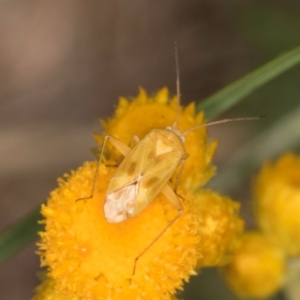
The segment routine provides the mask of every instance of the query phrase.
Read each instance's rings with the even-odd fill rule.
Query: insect
[[[189,155],[184,148],[185,136],[190,132],[203,127],[234,121],[260,119],[257,117],[226,119],[222,120],[200,125],[189,129],[182,133],[177,127],[180,105],[180,93],[179,70],[177,49],[175,46],[176,74],[176,83],[178,100],[174,124],[164,129],[152,129],[146,136],[140,140],[135,136],[132,138],[138,143],[132,148],[110,135],[106,135],[97,165],[90,196],[77,199],[76,201],[89,199],[93,197],[98,176],[99,168],[107,142],[110,141],[115,148],[125,157],[117,168],[107,187],[104,208],[104,215],[108,222],[113,223],[118,223],[136,215],[144,209],[159,193],[163,193],[170,202],[177,208],[178,212],[162,231],[145,247],[143,251],[136,256],[133,269],[133,275],[135,274],[136,266],[138,261],[143,255],[166,231],[179,218],[183,211],[182,205],[177,194],[177,189],[184,166],[185,162]],[[177,167],[179,171],[173,188],[168,184]]]

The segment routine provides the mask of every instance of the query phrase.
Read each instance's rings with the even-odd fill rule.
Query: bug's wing
[[[138,181],[143,168],[144,159],[145,153],[145,144],[142,140],[136,147],[132,149],[124,159],[117,169],[108,186],[106,194],[109,194],[121,188],[129,185],[133,183]]]
[[[160,163],[154,164],[149,169],[144,171],[143,178],[139,182],[136,198],[135,205],[135,215],[139,212],[144,208],[160,193],[162,189],[167,183],[175,171],[181,159],[182,155],[181,151],[173,151],[160,155],[156,157],[160,159]]]
[[[141,140],[128,154],[123,160],[116,171],[108,186],[106,194],[106,200],[104,208],[105,216],[110,222],[120,222],[131,216],[136,214],[148,205],[158,194],[171,177],[178,165],[182,157],[182,151],[174,149],[168,140],[159,136],[155,132],[151,132]]]
[[[143,175],[145,171],[152,167],[156,163],[152,160],[155,156],[155,147],[157,142],[156,139],[157,139],[156,135],[151,132],[143,138],[125,157],[117,169],[107,188],[107,195],[121,188],[131,184],[138,181]]]
[[[117,169],[107,188],[106,195],[106,200],[104,206],[104,212],[106,219],[110,222],[115,223],[120,222],[135,214],[135,205],[139,182],[141,179],[142,170],[146,168],[145,163],[145,156],[147,156],[147,150],[151,145],[152,138],[147,136],[137,144],[125,157]]]

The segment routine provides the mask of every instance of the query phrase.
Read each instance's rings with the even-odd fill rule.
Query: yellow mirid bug
[[[207,126],[233,121],[259,119],[258,117],[227,119],[213,122],[193,127],[182,133],[177,127],[180,104],[180,89],[178,59],[177,51],[175,48],[175,53],[177,77],[176,81],[178,102],[177,107],[176,118],[173,125],[164,129],[153,129],[141,140],[134,136],[137,143],[132,149],[128,146],[113,136],[107,135],[105,138],[97,165],[96,171],[90,196],[78,199],[76,201],[89,199],[93,197],[99,170],[106,144],[108,140],[120,151],[124,158],[118,167],[109,184],[106,191],[106,197],[104,207],[104,215],[108,222],[113,223],[118,223],[136,215],[140,212],[161,192],[165,195],[170,202],[178,209],[178,212],[164,229],[145,248],[142,252],[138,254],[134,262],[133,273],[134,275],[137,262],[140,258],[164,233],[179,217],[183,213],[183,208],[176,193],[185,161],[189,156],[184,149],[185,135],[194,130]],[[173,189],[168,183],[177,168],[179,168],[178,175]]]

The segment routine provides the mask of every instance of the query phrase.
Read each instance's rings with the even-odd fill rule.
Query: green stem
[[[38,238],[37,232],[42,230],[42,226],[38,224],[38,220],[41,220],[42,218],[40,214],[40,208],[38,208],[23,218],[19,220],[14,224],[10,226],[0,233],[0,263],[12,256],[28,244]]]

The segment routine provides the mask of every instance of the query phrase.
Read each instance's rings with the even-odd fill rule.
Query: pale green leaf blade
[[[300,47],[298,47],[278,57],[255,70],[233,83],[227,86],[197,105],[197,111],[204,110],[206,118],[209,120],[214,118],[229,109],[255,90],[294,66],[300,62]]]

